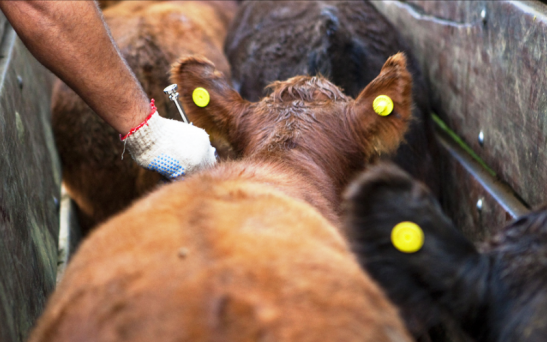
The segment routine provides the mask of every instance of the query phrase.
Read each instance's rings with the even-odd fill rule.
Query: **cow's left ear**
[[[247,109],[250,103],[242,99],[238,92],[232,88],[223,73],[217,70],[212,62],[204,57],[193,56],[182,58],[173,65],[171,71],[171,80],[178,84],[178,90],[183,107],[190,121],[197,126],[203,128],[210,134],[224,136],[231,143],[230,132],[236,132],[238,119]]]
[[[472,242],[465,237],[442,211],[441,207],[429,190],[397,166],[385,163],[371,167],[349,186],[345,196],[346,232],[354,252],[362,266],[382,287],[394,304],[398,306],[411,331],[416,337],[425,333],[444,319],[439,313],[443,312],[453,317],[454,322],[460,322],[464,330],[475,325],[469,324],[471,315],[476,315],[489,308],[491,295],[490,280],[492,263],[488,261],[491,256],[479,254]]]
[[[412,96],[412,78],[406,67],[406,56],[402,53],[398,53],[388,59],[382,68],[380,73],[359,95],[353,105],[353,109],[350,113],[351,126],[355,128],[356,139],[362,143],[363,148],[368,153],[390,153],[395,151],[403,140],[411,118]]]

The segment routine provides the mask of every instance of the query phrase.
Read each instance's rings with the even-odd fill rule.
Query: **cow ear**
[[[197,56],[183,57],[173,65],[171,71],[171,78],[173,82],[178,84],[178,90],[183,107],[190,121],[195,125],[204,129],[210,134],[222,136],[232,143],[230,134],[237,131],[238,118],[247,110],[249,102],[242,99],[238,92],[232,88],[224,74],[216,69],[213,63],[204,57]]]
[[[453,317],[455,322],[464,322],[473,313],[477,313],[488,304],[489,257],[480,255],[474,246],[454,225],[442,211],[440,206],[426,187],[393,164],[381,164],[370,168],[351,184],[346,192],[344,206],[348,239],[361,264],[367,271],[383,288],[390,298],[400,309],[412,333],[418,336],[439,323],[443,312]]]
[[[375,152],[379,154],[394,152],[403,140],[411,117],[412,95],[412,79],[406,65],[406,56],[402,53],[398,53],[388,59],[382,68],[380,73],[359,95],[355,101],[353,109],[350,115],[351,126],[356,128],[357,139],[363,146],[364,151],[370,154]],[[379,99],[379,105],[374,109],[375,99]],[[391,99],[393,105],[391,113],[389,103]],[[378,113],[381,109],[385,109],[383,113]]]

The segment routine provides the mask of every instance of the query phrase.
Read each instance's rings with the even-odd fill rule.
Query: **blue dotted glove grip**
[[[154,159],[148,166],[147,169],[157,172],[168,178],[176,178],[181,176],[185,174],[184,169],[179,162],[179,161],[165,154],[162,154]]]

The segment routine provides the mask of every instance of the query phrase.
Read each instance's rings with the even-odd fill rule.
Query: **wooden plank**
[[[389,18],[411,44],[430,83],[433,108],[439,115],[479,156],[532,207],[547,201],[547,121],[545,113],[547,106],[547,6],[537,1],[478,2],[456,1],[432,3],[428,1],[384,1],[374,3],[381,12]],[[484,145],[480,145],[477,138],[481,130],[484,135]],[[450,14],[451,9],[460,6],[465,9]]]
[[[521,216],[529,213],[530,209],[514,191],[505,183],[497,178],[494,171],[487,166],[461,139],[442,122],[437,116],[432,115],[437,127],[437,139],[440,143],[449,153],[451,157],[456,159],[481,185],[513,218],[517,218]]]
[[[444,212],[450,217],[468,238],[477,243],[489,238],[516,217],[525,214],[528,210],[511,192],[505,185],[500,183],[459,146],[457,142],[453,140],[444,132],[439,130],[437,135],[442,147],[440,151],[442,182],[441,201]]]
[[[5,30],[0,47],[0,256],[0,341],[7,342],[26,340],[29,330],[42,311],[48,294],[52,291],[55,285],[57,256],[58,212],[58,203],[61,182],[60,165],[55,149],[50,123],[50,102],[52,77],[30,54],[16,36],[13,30],[8,26]]]
[[[485,1],[481,0],[467,1],[434,1],[412,0],[407,0],[406,3],[414,7],[414,10],[424,15],[442,20],[446,20],[461,24],[466,23],[473,23],[481,20],[481,11],[484,9]]]
[[[5,16],[0,12],[0,37],[3,37],[7,29],[8,30],[10,27],[10,25]]]

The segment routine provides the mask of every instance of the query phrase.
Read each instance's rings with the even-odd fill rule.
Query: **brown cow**
[[[119,3],[105,10],[103,15],[122,54],[150,97],[155,99],[159,114],[174,119],[180,119],[180,115],[163,93],[163,88],[169,84],[169,72],[171,64],[183,55],[201,54],[212,60],[225,73],[229,73],[229,66],[222,52],[222,46],[228,25],[235,12],[236,3],[231,1],[213,1],[209,2],[195,1],[169,2],[139,1]],[[53,128],[63,167],[63,181],[71,196],[78,204],[81,227],[85,231],[128,206],[131,201],[152,189],[160,179],[159,174],[140,168],[127,152],[122,160],[123,145],[117,133],[101,119],[71,90],[58,80],[54,89],[52,108],[53,112]],[[222,145],[218,150],[224,150]]]
[[[237,154],[252,159],[275,161],[292,167],[307,178],[309,184],[317,189],[326,200],[330,208],[320,209],[325,213],[337,212],[340,201],[340,194],[355,173],[362,170],[366,164],[380,156],[395,151],[401,142],[411,117],[411,77],[406,68],[406,57],[400,53],[388,59],[378,76],[359,95],[355,101],[342,93],[340,89],[323,77],[298,76],[283,82],[278,81],[271,84],[272,93],[255,104],[242,99],[212,63],[203,58],[190,58],[173,67],[173,78],[179,85],[183,104],[194,123],[211,133],[225,136]],[[378,95],[389,95],[395,103],[394,113],[382,118],[373,111],[372,102]],[[202,109],[193,103],[192,94],[195,87],[203,87],[211,93],[211,103]]]
[[[272,95],[255,104],[243,100],[211,62],[203,58],[189,57],[174,67],[175,79],[181,80],[181,94],[190,117],[204,127],[227,135],[238,151],[245,156],[242,160],[225,162],[162,188],[94,231],[82,245],[67,269],[65,278],[52,298],[30,341],[270,341],[410,341],[397,313],[372,281],[361,271],[342,234],[331,222],[339,223],[334,209],[338,190],[352,171],[376,154],[395,150],[407,128],[411,113],[411,81],[404,55],[398,54],[387,61],[381,73],[354,101],[325,79],[318,77],[296,77],[284,82],[274,82]],[[382,93],[394,99],[395,111],[387,117],[380,117],[372,110],[372,100]],[[212,97],[208,107],[200,108],[189,101],[194,87],[205,87]]]
[[[433,134],[433,125],[430,117],[429,90],[418,64],[405,41],[383,15],[377,11],[370,1],[337,1],[310,0],[306,1],[245,1],[239,8],[229,30],[225,45],[225,51],[231,66],[233,81],[243,98],[254,102],[269,92],[263,88],[274,81],[287,79],[297,75],[312,75],[321,74],[343,89],[345,94],[354,97],[377,75],[386,59],[401,50],[407,55],[408,68],[414,80],[413,95],[413,121],[405,138],[406,143],[401,145],[393,159],[406,170],[438,192],[439,184],[436,163],[437,148]]]

